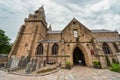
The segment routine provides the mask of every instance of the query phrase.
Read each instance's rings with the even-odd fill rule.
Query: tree
[[[8,54],[10,52],[11,48],[10,41],[9,43],[10,39],[6,34],[5,36],[5,30],[4,32],[1,28],[0,30],[0,54]]]

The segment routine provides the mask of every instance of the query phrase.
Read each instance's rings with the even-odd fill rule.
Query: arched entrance
[[[76,47],[73,52],[73,61],[74,65],[84,65],[85,66],[86,65],[84,55],[81,50],[77,47]]]

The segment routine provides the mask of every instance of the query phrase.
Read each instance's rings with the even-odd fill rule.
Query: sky
[[[46,18],[46,20],[48,24],[48,27],[51,23],[53,31],[54,30],[62,30],[74,17],[78,20],[89,29],[101,29],[116,30],[120,33],[120,4],[119,6],[120,0],[0,0],[0,29],[2,29],[6,32],[5,34],[11,38],[11,42],[14,42],[18,33],[18,31],[21,25],[24,24],[24,18],[27,18],[30,13],[34,13],[35,9],[36,10],[43,5],[45,10]]]

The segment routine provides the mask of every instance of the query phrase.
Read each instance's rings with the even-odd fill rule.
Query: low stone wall
[[[57,68],[57,69],[49,72],[38,74],[28,74],[16,72],[12,71],[8,73],[10,74],[18,75],[25,76],[35,77],[40,76],[45,76],[59,71],[61,68]],[[2,71],[6,71],[6,72],[8,71],[4,70]]]
[[[0,57],[0,64],[8,61],[8,57]]]

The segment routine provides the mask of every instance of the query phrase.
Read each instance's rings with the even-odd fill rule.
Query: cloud
[[[111,12],[112,14],[116,14],[120,15],[120,9],[119,11],[120,6],[120,4],[119,6],[120,1],[116,0],[111,0]]]
[[[92,11],[96,12],[105,11],[103,10],[107,10],[111,7],[110,6],[109,0],[102,0],[97,3],[93,4],[90,8]]]
[[[1,11],[0,18],[0,28],[4,29],[6,32],[6,34],[12,38],[12,42],[14,41],[20,26],[23,24],[24,24],[24,18],[26,18],[30,12],[31,13],[32,13],[41,6],[44,5],[46,15],[46,19],[48,23],[48,24],[52,24],[53,29],[62,29],[70,22],[73,17],[77,18],[80,22],[90,29],[109,29],[113,30],[117,29],[120,33],[120,9],[119,11],[120,4],[119,6],[120,1],[118,0],[11,0],[13,1],[8,0],[0,1],[0,13]]]

